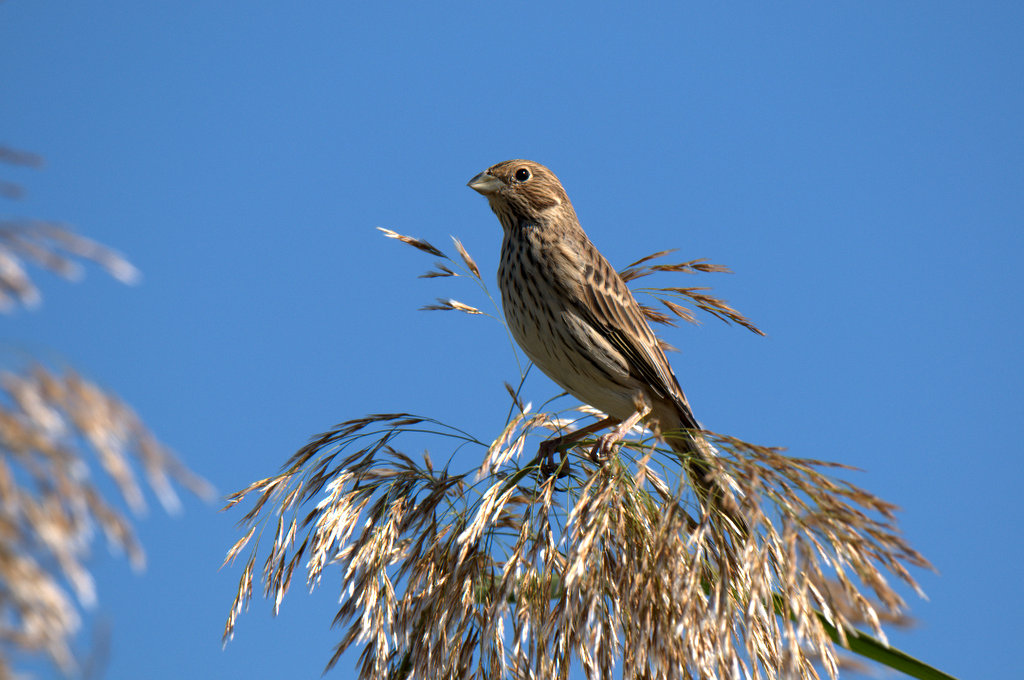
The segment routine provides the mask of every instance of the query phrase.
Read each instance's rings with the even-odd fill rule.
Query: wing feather
[[[700,429],[667,359],[633,295],[616,271],[588,240],[579,246],[588,251],[582,261],[590,263],[582,273],[581,284],[574,295],[580,316],[614,347],[624,358],[633,377],[650,386],[657,396],[669,399],[677,405],[685,427]]]

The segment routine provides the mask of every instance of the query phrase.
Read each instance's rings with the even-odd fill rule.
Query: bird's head
[[[526,160],[516,159],[499,163],[478,174],[468,182],[468,186],[486,197],[492,209],[506,229],[516,225],[533,224],[542,225],[552,220],[569,217],[575,222],[576,216],[568,197],[557,177],[546,167],[538,163]]]

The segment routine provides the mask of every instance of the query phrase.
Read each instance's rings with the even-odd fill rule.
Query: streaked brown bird
[[[498,275],[504,313],[512,334],[527,356],[550,378],[573,396],[610,416],[597,426],[607,427],[614,421],[637,421],[638,403],[650,405],[649,423],[688,463],[700,496],[707,497],[706,466],[699,463],[715,453],[700,433],[700,427],[661,347],[631,291],[583,231],[573,207],[558,178],[546,166],[526,160],[511,160],[496,164],[471,179],[467,185],[487,198],[504,231]]]

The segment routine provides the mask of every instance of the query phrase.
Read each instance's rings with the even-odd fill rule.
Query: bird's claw
[[[609,459],[614,448],[621,440],[623,436],[616,431],[614,431],[601,436],[590,450],[590,459],[596,465],[601,466]]]
[[[570,468],[565,451],[562,452],[560,460],[556,461],[556,456],[559,451],[559,447],[562,443],[560,439],[554,439],[546,440],[540,443],[538,456],[542,462],[540,468],[542,475],[549,476],[556,474],[560,478],[567,477],[570,473]]]
[[[650,407],[643,404],[638,404],[637,411],[629,418],[623,421],[613,430],[599,437],[590,453],[591,460],[598,465],[603,465],[609,458],[614,449],[626,436],[632,428],[650,412]]]

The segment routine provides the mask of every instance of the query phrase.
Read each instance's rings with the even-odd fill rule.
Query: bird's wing
[[[591,251],[581,260],[588,263],[583,273],[580,287],[570,293],[582,318],[588,323],[620,353],[627,363],[631,375],[650,386],[659,395],[676,403],[686,428],[700,429],[667,359],[636,300],[627,286],[615,270],[588,240],[577,246]]]

